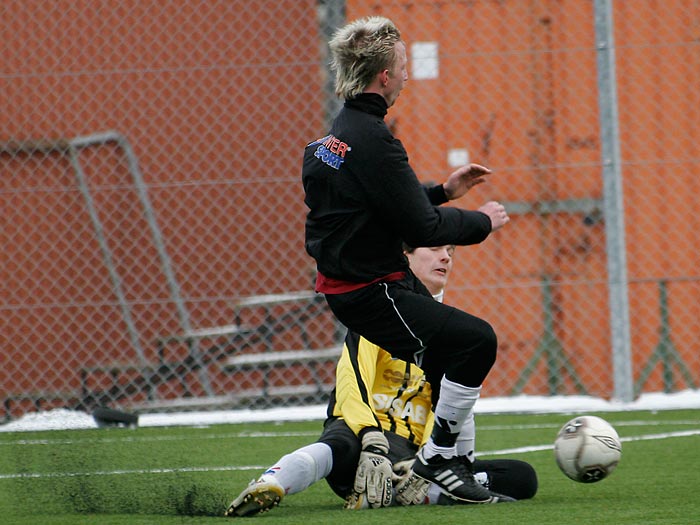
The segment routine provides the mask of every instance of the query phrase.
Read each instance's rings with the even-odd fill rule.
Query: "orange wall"
[[[240,15],[258,4],[242,0],[215,4],[181,1],[166,4],[115,0],[96,12],[85,2],[68,16],[54,7],[35,11],[14,2],[5,15],[24,20],[17,31],[3,35],[5,48],[19,51],[4,56],[6,102],[0,115],[0,141],[70,137],[114,128],[126,134],[135,149],[179,281],[196,325],[230,322],[231,312],[225,304],[196,302],[198,298],[241,295],[308,287],[310,260],[302,253],[304,208],[297,170],[303,144],[324,131],[320,43],[315,1],[281,0]],[[447,171],[446,149],[467,145],[474,160],[495,169],[491,181],[457,204],[470,207],[489,199],[530,204],[566,198],[602,198],[593,27],[591,2],[572,0],[532,2],[443,2],[421,1],[348,2],[347,19],[379,12],[394,19],[408,40],[437,40],[445,73],[435,80],[411,81],[388,116],[421,179],[441,181]],[[699,196],[698,143],[700,59],[696,48],[664,47],[663,43],[696,40],[682,0],[673,0],[645,13],[628,2],[614,2],[626,229],[635,376],[649,357],[658,334],[658,277],[680,280],[669,287],[671,316],[674,330],[692,345],[680,345],[681,354],[690,361],[697,356],[699,295],[681,280],[695,274],[700,232],[693,221],[678,220],[678,210],[696,210]],[[2,166],[14,175],[0,179],[4,247],[2,278],[10,307],[2,335],[9,341],[0,374],[5,390],[77,388],[77,369],[84,364],[126,359],[133,350],[124,337],[125,328],[69,164],[61,155],[2,155]],[[525,212],[482,249],[460,250],[449,300],[493,322],[501,340],[501,353],[487,395],[509,393],[539,346],[543,328],[541,275],[546,274],[556,283],[552,295],[555,330],[583,383],[597,385],[591,394],[609,396],[612,390],[603,222],[585,227],[579,214],[537,215]],[[131,189],[99,192],[100,210],[119,219],[107,226],[129,297],[147,301],[134,307],[145,349],[152,353],[153,336],[177,329],[177,319],[142,217],[128,209],[137,198]],[[109,147],[88,154],[92,184],[110,187],[129,179],[122,154]],[[63,257],[63,271],[37,266],[29,256],[38,244],[45,246],[44,258]],[[546,393],[542,363],[524,388],[527,393]],[[66,279],[78,282],[70,308],[64,308]],[[655,372],[645,388],[659,391],[662,378]],[[42,224],[41,232],[26,226],[27,216]],[[122,248],[128,245],[144,246],[135,256]],[[675,95],[658,101],[659,92]],[[565,377],[566,392],[575,390]]]
[[[409,47],[416,41],[437,41],[440,51],[439,78],[409,81],[388,117],[408,151],[412,166],[423,180],[442,181],[448,171],[447,149],[468,146],[472,159],[495,170],[490,180],[457,203],[470,208],[492,198],[511,204],[533,204],[562,199],[603,199],[598,108],[593,3],[575,0],[528,2],[443,2],[402,0],[379,2],[357,0],[349,3],[348,19],[376,13],[394,19]],[[634,377],[638,377],[660,337],[658,278],[682,279],[697,275],[697,246],[700,236],[694,221],[680,220],[688,210],[697,209],[700,179],[698,131],[700,56],[696,46],[682,44],[697,41],[697,26],[687,22],[693,15],[686,1],[665,2],[614,2],[617,73]],[[514,386],[541,342],[544,313],[540,280],[545,274],[554,282],[552,311],[555,334],[584,384],[597,386],[591,394],[609,396],[613,392],[604,221],[584,226],[582,213],[539,214],[513,214],[511,224],[479,248],[460,249],[448,300],[493,322],[501,341],[500,358],[487,383],[497,386],[487,394],[501,394],[504,385]],[[700,306],[691,283],[675,283],[669,312],[680,353],[686,363],[697,362],[700,330],[696,321]],[[545,392],[543,360],[524,390],[529,393]],[[660,391],[664,387],[657,369],[645,386],[646,391]],[[568,393],[576,391],[562,372]]]
[[[265,4],[243,1],[214,2],[116,0],[100,3],[99,10],[89,2],[55,2],[38,9],[35,3],[14,2],[2,9],[7,20],[15,20],[16,31],[3,33],[3,109],[0,113],[0,142],[60,139],[112,130],[122,133],[134,148],[183,296],[192,299],[188,304],[194,327],[230,323],[232,313],[227,303],[198,301],[203,297],[228,297],[309,287],[309,261],[303,251],[304,204],[298,177],[302,147],[323,129],[318,25],[315,1],[281,0]],[[3,261],[0,277],[9,307],[3,323],[4,339],[0,383],[4,392],[77,389],[80,366],[134,359],[134,353],[72,168],[66,155],[7,152],[0,158],[4,175],[0,181],[0,204],[3,216]],[[179,330],[178,320],[123,154],[111,145],[82,151],[81,156],[124,287],[147,357],[153,357],[153,337]]]

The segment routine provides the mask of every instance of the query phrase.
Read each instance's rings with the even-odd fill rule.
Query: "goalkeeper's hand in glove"
[[[393,472],[392,479],[395,489],[395,499],[398,504],[403,505],[418,505],[426,503],[428,495],[429,482],[415,475],[412,468],[415,457],[398,462],[393,467]]]
[[[373,430],[365,433],[362,437],[362,450],[360,454],[354,485],[355,492],[359,494],[366,494],[367,500],[371,508],[385,507],[390,506],[392,501],[392,464],[387,455],[389,451],[388,441],[382,432]]]

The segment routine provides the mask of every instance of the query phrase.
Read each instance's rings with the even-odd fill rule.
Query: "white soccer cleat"
[[[228,517],[244,517],[251,516],[265,512],[278,505],[284,496],[285,491],[281,484],[272,476],[263,475],[257,480],[252,480],[249,484],[233,502],[229,506],[224,515]]]

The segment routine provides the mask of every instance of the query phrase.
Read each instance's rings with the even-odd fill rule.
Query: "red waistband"
[[[357,290],[378,282],[388,282],[400,280],[407,276],[405,271],[394,272],[382,277],[377,278],[369,282],[362,283],[350,282],[327,277],[318,272],[314,291],[326,294],[341,294]]]

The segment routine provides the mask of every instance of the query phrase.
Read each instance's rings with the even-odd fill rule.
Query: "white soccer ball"
[[[592,483],[600,481],[610,475],[619,463],[621,456],[621,442],[615,429],[606,421],[599,417],[587,415],[577,417],[569,421],[561,428],[555,441],[554,452],[557,465],[566,476],[575,481],[583,483]]]

